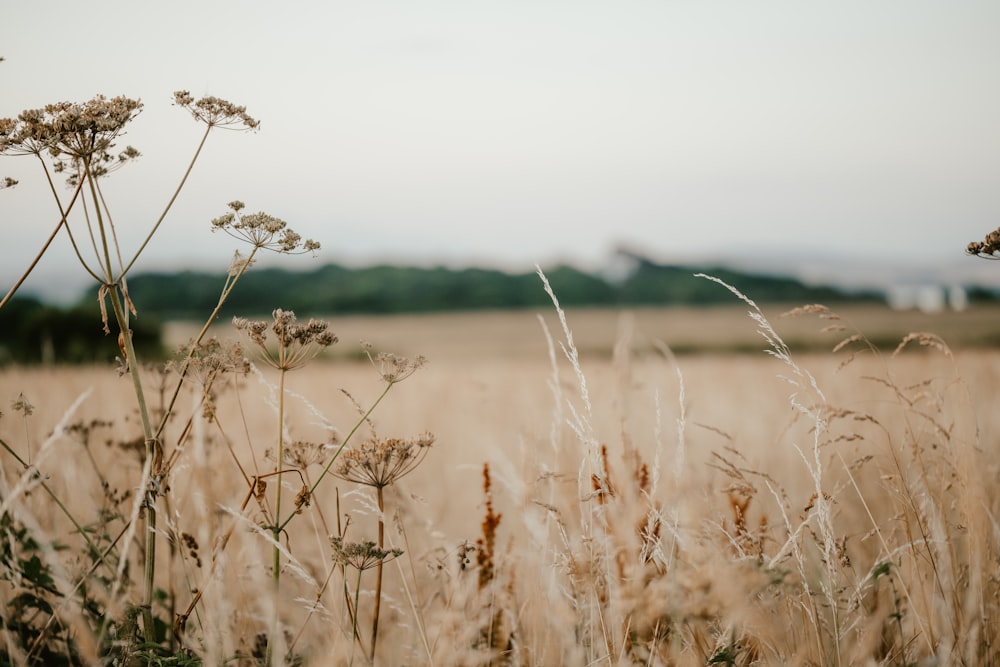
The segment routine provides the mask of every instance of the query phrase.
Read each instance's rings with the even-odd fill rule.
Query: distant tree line
[[[329,264],[308,272],[289,271],[272,268],[253,268],[242,280],[228,302],[222,316],[263,314],[278,306],[304,313],[379,314],[546,307],[551,304],[535,272],[512,273],[482,268],[453,269],[444,267],[424,268],[383,265],[355,268]],[[628,273],[616,279],[562,265],[545,272],[562,305],[569,307],[626,307],[733,303],[733,296],[719,285],[692,275],[702,270],[731,284],[759,302],[822,303],[883,299],[876,293],[848,293],[829,287],[808,286],[790,277],[754,275],[726,269],[660,265],[635,257]],[[165,319],[196,319],[215,308],[224,279],[224,274],[184,271],[173,273],[151,273],[135,275],[129,279],[129,290],[135,303]]]
[[[380,265],[354,269],[331,263],[305,273],[272,268],[254,268],[240,281],[221,317],[266,315],[277,306],[303,314],[383,314],[498,309],[546,308],[552,305],[535,272],[511,273],[485,268],[426,268]],[[761,303],[834,303],[849,300],[883,300],[877,293],[848,293],[829,287],[808,286],[792,278],[749,274],[721,268],[660,265],[640,257],[628,256],[628,270],[613,278],[564,265],[546,270],[546,275],[563,307],[631,307],[681,305],[696,306],[735,303],[732,294],[713,282],[693,276],[704,271],[729,283]],[[0,311],[0,363],[90,363],[111,361],[120,354],[116,335],[105,335],[94,294],[90,291],[72,308],[58,308],[31,298],[15,298]],[[171,273],[146,273],[129,277],[129,293],[142,312],[133,321],[133,341],[144,358],[163,357],[160,322],[173,319],[199,320],[214,309],[226,277],[221,273],[183,271]]]
[[[0,310],[0,364],[71,363],[108,363],[121,355],[116,334],[105,334],[98,305],[91,294],[88,302],[66,309],[46,305],[36,299],[15,297]],[[133,341],[138,353],[146,359],[162,358],[164,354],[161,339],[161,324],[150,315],[132,320]]]

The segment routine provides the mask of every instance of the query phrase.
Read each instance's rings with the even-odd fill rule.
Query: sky
[[[184,191],[136,269],[225,268],[238,242],[210,231],[210,222],[234,199],[283,219],[324,246],[316,257],[277,257],[276,265],[306,269],[325,262],[484,265],[521,270],[562,261],[598,267],[620,246],[666,261],[731,256],[765,263],[790,258],[818,266],[847,259],[856,267],[915,265],[925,269],[965,262],[1000,279],[1000,267],[962,256],[965,246],[1000,225],[1000,3],[848,0],[832,3],[781,1],[417,0],[404,2],[136,2],[131,1],[12,3],[0,26],[0,118],[55,101],[84,101],[98,94],[138,97],[146,105],[118,146],[133,145],[144,155],[108,179],[105,190],[125,254],[134,249],[163,209],[200,140],[202,127],[171,102],[174,90],[221,97],[245,106],[262,123],[258,133],[214,132]],[[17,188],[0,191],[0,280],[11,285],[59,219],[36,160],[0,156],[0,175],[19,179]],[[87,283],[62,237],[41,262],[28,287],[58,280]]]

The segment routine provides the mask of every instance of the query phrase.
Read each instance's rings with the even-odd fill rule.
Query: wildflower
[[[373,356],[372,351],[374,346],[370,342],[362,341],[361,346],[382,379],[389,384],[397,383],[407,378],[426,364],[427,360],[422,355],[413,359],[390,353],[378,353]]]
[[[70,184],[75,185],[80,175],[86,173],[95,177],[102,176],[140,155],[139,151],[130,146],[116,155],[112,152],[116,138],[124,133],[125,126],[141,111],[143,105],[140,101],[121,96],[109,99],[100,94],[85,103],[61,102],[47,105],[40,109],[23,110],[16,119],[0,119],[0,154],[48,156],[55,160],[54,168],[57,173],[63,173],[69,165],[73,167]]]
[[[17,412],[21,412],[26,417],[31,416],[36,408],[28,400],[23,393],[19,393],[18,397],[12,403],[12,409]]]
[[[271,250],[278,253],[295,254],[317,251],[321,244],[310,239],[303,241],[300,235],[287,227],[287,222],[263,212],[248,214],[240,214],[245,205],[240,201],[233,201],[228,204],[230,211],[212,220],[212,231],[221,230],[233,237],[246,242],[256,248]]]
[[[252,342],[260,348],[265,362],[278,370],[291,370],[300,367],[320,353],[321,350],[337,342],[337,336],[328,331],[328,323],[320,320],[311,319],[304,325],[298,323],[294,312],[275,309],[270,327],[277,340],[277,349],[273,351],[268,348],[267,341],[268,321],[253,321],[234,316],[233,323],[238,330],[246,331]]]
[[[394,559],[404,554],[401,549],[393,549],[387,550],[379,548],[373,541],[366,541],[359,543],[345,543],[342,537],[334,536],[331,540],[333,551],[333,560],[342,565],[348,565],[359,571],[367,570]]]
[[[196,346],[191,354],[190,359],[184,362],[169,362],[166,369],[180,372],[186,362],[187,370],[183,374],[195,382],[207,386],[211,384],[217,376],[225,373],[248,374],[250,370],[250,365],[242,345],[230,342],[222,342],[213,337]],[[190,348],[190,344],[182,349],[183,352]]]
[[[988,259],[1000,259],[1000,227],[986,235],[983,241],[979,242],[972,242],[968,244],[966,251],[968,254]]]
[[[431,433],[427,432],[418,436],[409,438],[391,438],[385,439],[374,437],[364,442],[356,448],[345,450],[336,461],[334,474],[343,479],[378,489],[385,488],[413,470],[420,464],[434,442],[435,438]]]
[[[208,96],[195,100],[189,91],[175,91],[174,96],[175,104],[188,110],[197,121],[204,122],[210,127],[219,127],[229,129],[257,130],[260,123],[246,113],[246,107],[237,105],[225,100],[212,96]],[[239,129],[240,124],[244,127]]]
[[[245,257],[236,249],[227,272],[227,276],[234,277],[243,273],[251,266],[252,266],[255,260],[251,258]]]
[[[290,466],[301,469],[305,469],[311,465],[321,465],[327,460],[328,456],[337,446],[338,434],[334,433],[331,443],[315,443],[298,440],[287,445],[283,453],[283,461]]]

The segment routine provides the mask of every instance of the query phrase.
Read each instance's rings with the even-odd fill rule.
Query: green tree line
[[[106,334],[103,328],[100,310],[91,293],[88,301],[66,309],[47,305],[34,298],[22,297],[14,298],[0,310],[0,364],[71,363],[107,363],[122,355],[118,345],[117,336]],[[132,320],[133,342],[138,353],[149,359],[163,358],[164,354],[161,336],[161,324],[154,316],[148,315]]]
[[[386,265],[355,268],[329,264],[307,272],[267,268],[251,269],[227,303],[223,315],[256,315],[278,306],[304,313],[379,314],[546,307],[550,302],[535,272],[510,273],[493,269],[473,268],[455,269],[443,267],[424,268]],[[732,304],[732,295],[712,282],[693,276],[701,270],[727,281],[761,302],[834,302],[882,299],[875,293],[851,294],[829,287],[808,286],[790,277],[753,275],[725,269],[659,265],[645,260],[637,260],[631,273],[617,280],[564,265],[546,270],[546,274],[562,305],[570,307],[605,307]],[[187,319],[214,308],[224,277],[221,273],[184,271],[173,273],[145,273],[129,278],[129,289],[134,301],[165,319]]]
[[[221,317],[265,315],[277,306],[304,314],[382,314],[503,309],[548,308],[551,303],[534,271],[516,273],[480,268],[414,267],[383,265],[355,268],[328,264],[306,272],[269,268],[253,268],[230,297]],[[702,271],[726,281],[761,303],[827,303],[882,299],[876,293],[847,293],[833,288],[808,286],[790,277],[755,275],[717,267],[668,266],[632,256],[629,272],[615,279],[563,265],[546,270],[546,276],[564,307],[624,307],[733,304],[733,295],[715,283],[693,276]],[[0,312],[0,363],[88,363],[112,361],[121,354],[115,337],[104,334],[100,311],[89,289],[75,306],[64,310],[31,298],[16,298]],[[160,322],[168,320],[197,319],[216,306],[225,277],[223,273],[184,271],[137,274],[129,279],[129,294],[143,310],[133,321],[133,341],[146,358],[163,357]]]

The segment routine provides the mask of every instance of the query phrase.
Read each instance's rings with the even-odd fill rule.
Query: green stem
[[[117,290],[110,290],[112,306],[122,334],[122,338],[144,433],[145,453],[144,465],[149,466],[151,482],[155,484],[153,477],[159,474],[159,466],[162,456],[153,433],[141,381],[140,366],[132,343],[131,332],[128,327],[128,318]],[[152,600],[154,588],[156,551],[156,491],[152,489],[142,489],[146,496],[143,504],[146,512],[145,542],[144,587],[142,605],[144,636],[145,641],[151,643],[155,641],[152,612]]]
[[[99,553],[96,545],[89,539],[87,531],[84,528],[75,518],[66,506],[45,482],[40,482],[40,486],[49,496],[60,510],[72,524],[78,534],[82,537],[91,553]],[[4,448],[26,471],[30,467],[4,440],[0,439],[0,447]],[[104,561],[102,555],[101,562],[111,569],[111,565]]]

